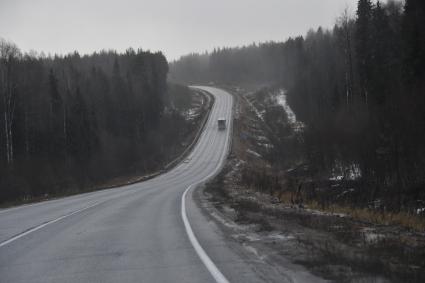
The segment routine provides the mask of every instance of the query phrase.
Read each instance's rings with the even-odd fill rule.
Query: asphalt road
[[[216,123],[218,117],[224,117],[231,122],[233,97],[224,91],[215,88],[201,87],[215,96],[215,103],[200,139],[187,159],[168,172],[153,179],[141,183],[13,208],[0,211],[0,282],[228,282],[255,282],[262,281],[261,276],[255,269],[251,259],[228,242],[216,224],[208,218],[194,202],[192,192],[198,183],[202,182],[219,171],[227,154],[230,140],[231,126],[225,131],[218,131]]]

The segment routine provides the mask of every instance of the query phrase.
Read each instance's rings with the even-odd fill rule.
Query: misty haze
[[[416,0],[224,0],[210,1],[188,0],[59,1],[0,0],[0,282],[394,282],[425,282],[425,28],[425,1]]]

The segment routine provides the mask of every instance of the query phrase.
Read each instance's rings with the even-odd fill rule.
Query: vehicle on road
[[[219,118],[218,121],[218,129],[221,130],[225,130],[226,128],[226,119],[222,118]]]

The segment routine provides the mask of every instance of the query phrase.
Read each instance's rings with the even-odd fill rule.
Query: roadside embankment
[[[275,91],[271,97],[264,93],[247,92],[240,88],[232,88],[235,99],[235,115],[232,150],[224,169],[215,179],[205,186],[200,197],[205,208],[212,216],[237,241],[253,252],[255,256],[272,264],[287,264],[288,258],[292,264],[303,266],[315,274],[326,279],[337,282],[423,282],[425,275],[425,235],[420,222],[415,222],[415,218],[387,213],[385,218],[369,209],[353,209],[348,205],[342,206],[332,205],[332,196],[345,192],[336,179],[325,191],[319,184],[307,179],[308,174],[301,175],[308,169],[302,158],[302,137],[303,125],[296,121],[296,117],[289,115],[281,98],[282,90]],[[318,201],[331,193],[328,204]],[[263,107],[266,100],[270,103],[271,107]],[[265,95],[260,99],[255,95]],[[411,223],[406,223],[403,219],[408,219]],[[299,182],[302,176],[304,183]]]

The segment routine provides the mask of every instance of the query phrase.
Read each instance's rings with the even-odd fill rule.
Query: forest
[[[355,180],[362,191],[350,200],[366,205],[377,199],[382,202],[372,204],[378,209],[397,211],[425,206],[425,28],[425,2],[420,0],[386,1],[359,0],[356,11],[352,15],[347,9],[337,20],[332,30],[320,28],[308,31],[306,35],[288,39],[283,42],[269,42],[234,48],[217,48],[209,53],[186,55],[170,65],[170,80],[187,83],[212,83],[223,86],[253,84],[282,87],[286,89],[290,106],[306,126],[302,138],[304,158],[309,165],[311,178],[331,177],[335,168],[342,168],[345,173],[344,178],[349,179],[353,168],[361,177]]]
[[[12,42],[0,40],[0,203],[29,200],[85,191],[101,186],[116,177],[147,173],[157,170],[178,153],[181,143],[192,129],[192,124],[187,122],[181,111],[190,104],[191,95],[188,88],[167,84],[168,63],[162,54],[130,49],[123,53],[108,50],[81,57],[77,52],[63,56],[47,56],[33,52],[24,53]]]

